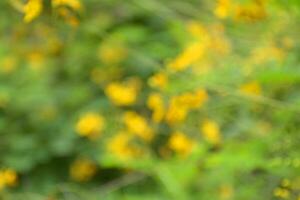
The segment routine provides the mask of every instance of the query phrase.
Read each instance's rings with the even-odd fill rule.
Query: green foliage
[[[229,6],[223,5],[221,1],[197,0],[130,0],[126,1],[106,0],[81,0],[82,9],[76,9],[69,4],[54,6],[54,1],[43,0],[43,10],[28,23],[22,21],[26,12],[22,6],[30,1],[0,1],[0,4],[0,88],[0,199],[9,200],[28,199],[32,200],[81,199],[123,199],[134,200],[193,199],[248,200],[285,199],[298,200],[300,196],[300,156],[299,145],[300,137],[299,48],[299,1],[254,0],[244,1],[228,1]],[[154,109],[148,104],[149,96],[154,93],[161,95],[163,106],[163,118],[157,122],[153,118]],[[166,118],[173,102],[177,102],[174,115],[180,115],[181,109],[188,112],[183,120],[172,123]],[[15,186],[7,184],[1,173],[6,169],[13,169],[18,175]],[[159,73],[167,79],[166,83],[153,84],[153,77]],[[115,83],[124,86],[120,91],[109,92],[108,87]],[[136,92],[136,100],[132,103],[119,104],[129,96]],[[184,133],[182,137],[172,144],[172,138],[177,132]],[[138,117],[131,117],[126,125],[125,115],[133,111]],[[228,13],[224,17],[216,11],[219,6]],[[197,91],[205,91],[199,100]],[[205,122],[209,124],[208,134],[205,130]],[[125,133],[121,140],[116,137],[121,133]],[[149,133],[153,134],[152,140],[146,138]],[[188,97],[197,99],[186,103]],[[82,162],[82,168],[73,163]],[[111,97],[117,92],[118,100]],[[182,69],[175,68],[183,62]],[[129,88],[130,94],[123,92]],[[196,100],[199,105],[193,107]]]

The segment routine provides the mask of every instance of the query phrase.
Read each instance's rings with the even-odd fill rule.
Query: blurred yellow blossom
[[[0,170],[0,190],[7,186],[11,187],[16,185],[18,180],[18,176],[16,172],[17,171],[15,171],[11,169],[4,169]]]
[[[109,84],[108,85],[105,89],[105,92],[106,94],[112,102],[113,103],[118,106],[126,106],[134,104],[136,102],[137,94],[137,93],[139,86],[135,81],[130,81],[128,82],[123,83],[117,82],[113,82]]]
[[[81,158],[76,160],[71,164],[69,173],[70,173],[71,178],[76,181],[81,182],[89,181],[96,173],[97,168],[96,164],[92,161],[88,159],[84,158]]]
[[[166,120],[169,125],[173,125],[178,123],[184,121],[188,113],[188,108],[186,106],[179,104],[176,97],[173,97],[168,107],[165,118],[166,118]]]
[[[162,97],[159,93],[151,93],[148,98],[147,102],[147,106],[152,110],[152,120],[157,123],[163,120],[164,114],[165,114],[165,110],[164,103]]]
[[[148,83],[151,87],[162,89],[163,89],[167,86],[168,80],[168,78],[166,74],[161,72],[159,73],[158,73],[149,78]]]
[[[217,145],[218,144],[221,142],[221,137],[219,125],[216,122],[209,119],[207,119],[202,123],[201,127],[201,131],[203,136],[209,143]]]
[[[183,93],[182,95],[177,96],[177,100],[179,104],[183,105],[186,107],[191,108],[189,109],[195,108],[199,108],[207,101],[208,97],[208,95],[205,89],[199,89],[192,93],[192,92]]]
[[[214,13],[218,18],[223,19],[227,17],[230,13],[229,14],[231,7],[232,3],[231,0],[218,0],[217,3],[217,5],[214,11]]]
[[[181,95],[175,96],[171,98],[169,106],[166,113],[166,121],[171,125],[180,122],[184,121],[188,113],[191,109],[194,109],[202,107],[205,102],[207,101],[208,97],[206,90],[202,89],[200,89],[192,93],[185,93]]]
[[[209,39],[209,35],[207,30],[201,23],[194,21],[190,21],[187,25],[187,31],[193,36],[198,39],[202,39],[202,40],[206,39],[207,40]]]
[[[52,5],[53,7],[64,6],[68,6],[73,9],[76,10],[80,10],[82,7],[81,2],[78,0],[52,0]]]
[[[290,196],[290,191],[288,189],[277,187],[279,188],[276,188],[273,192],[274,196],[277,197],[284,199],[288,199]]]
[[[191,153],[195,145],[195,142],[194,142],[183,133],[181,132],[177,131],[173,133],[172,134],[169,139],[168,143],[168,147],[180,155],[185,156],[186,156]]]
[[[261,87],[259,83],[255,81],[253,81],[242,85],[240,88],[241,92],[246,93],[244,94],[255,95],[261,95]]]
[[[170,62],[168,64],[168,68],[169,68],[175,71],[180,71],[184,70],[202,58],[203,58],[204,55],[207,47],[205,43],[198,41],[192,43],[185,48],[181,54],[180,54],[174,59]]]
[[[241,21],[249,22],[253,22],[265,19],[267,15],[265,5],[265,3],[261,3],[264,1],[254,1],[254,3],[251,3],[247,5],[237,5],[235,9],[235,19]]]
[[[24,6],[23,11],[25,15],[24,17],[24,21],[27,23],[32,21],[34,19],[39,16],[42,11],[43,7],[43,3],[42,0],[28,0],[26,4]]]
[[[290,187],[291,185],[291,181],[288,179],[286,178],[282,180],[281,185],[281,186],[286,187]]]
[[[59,15],[70,25],[74,27],[77,27],[79,25],[79,21],[77,17],[75,16],[73,12],[68,9],[64,7],[60,7],[62,8],[58,8],[58,10],[57,10]]]
[[[120,132],[115,135],[106,143],[108,152],[109,152],[116,156],[120,159],[125,160],[133,158],[139,155],[140,153],[139,149],[138,149],[133,145],[130,144],[132,137],[133,136],[126,132]]]
[[[7,169],[1,172],[4,174],[2,174],[5,180],[6,184],[6,185],[11,186],[15,186],[17,183],[18,177],[16,171],[15,171],[11,169]]]
[[[125,113],[123,119],[126,126],[129,131],[130,132],[145,140],[146,141],[150,141],[153,137],[153,133],[152,129],[148,126],[146,119],[135,112],[129,111]]]
[[[96,138],[100,134],[104,127],[104,118],[100,115],[96,113],[90,112],[89,112],[80,117],[80,118],[76,125],[76,130],[80,136],[84,136],[89,138],[92,139]]]

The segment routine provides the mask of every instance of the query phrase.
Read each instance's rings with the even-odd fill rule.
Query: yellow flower
[[[208,32],[205,27],[201,24],[197,22],[193,21],[192,21],[187,24],[187,30],[190,34],[198,39],[205,39],[203,38],[208,39],[209,37]]]
[[[166,74],[162,73],[158,73],[149,78],[148,83],[151,87],[162,89],[163,89],[167,86],[168,80],[168,76],[167,78]]]
[[[181,95],[175,96],[171,98],[170,104],[167,110],[166,115],[166,120],[169,125],[171,125],[184,121],[188,113],[191,109],[194,109],[202,107],[205,102],[207,101],[208,97],[206,90],[202,89],[200,89],[193,93],[185,93]]]
[[[188,108],[186,106],[179,104],[176,97],[173,97],[171,100],[170,104],[167,110],[165,118],[167,123],[170,125],[172,125],[176,124],[185,120],[188,113]]]
[[[100,115],[96,113],[90,112],[82,116],[77,123],[76,128],[76,130],[80,136],[90,137],[88,138],[93,139],[96,137],[100,134],[104,127],[104,118]]]
[[[149,126],[148,125],[146,119],[134,112],[128,111],[130,112],[126,112],[123,119],[126,126],[129,131],[129,132],[133,133],[146,141],[150,141],[153,137],[153,132]]]
[[[281,183],[282,186],[285,187],[290,187],[291,183],[292,182],[288,179],[283,179]]]
[[[53,7],[64,6],[68,6],[73,9],[75,10],[79,10],[83,7],[82,6],[79,0],[52,0],[52,5]]]
[[[274,195],[274,196],[284,199],[288,199],[290,195],[290,191],[288,189],[282,188],[276,188],[273,193]]]
[[[171,135],[171,136],[168,142],[168,145],[170,149],[171,149],[180,155],[185,156],[186,156],[191,153],[192,150],[195,144],[192,140],[187,137],[184,133],[177,131]]]
[[[242,92],[249,95],[261,95],[261,88],[258,82],[254,81],[247,83],[241,86],[240,88],[241,92]]]
[[[81,182],[89,181],[96,173],[97,168],[94,162],[91,161],[87,159],[81,158],[76,160],[71,164],[70,170],[69,172],[72,179],[76,181]]]
[[[168,67],[171,69],[175,71],[180,71],[184,70],[190,66],[191,65],[203,58],[206,48],[206,44],[202,42],[198,41],[191,44],[184,49],[184,51],[168,64]]]
[[[218,18],[222,19],[226,18],[229,14],[231,6],[231,0],[218,0],[216,8],[215,7],[214,13]]]
[[[0,192],[4,187],[5,189],[6,183],[5,178],[3,173],[4,172],[0,171]]]
[[[28,1],[25,5],[23,9],[24,14],[25,12],[24,21],[27,23],[31,22],[34,19],[39,16],[42,11],[43,7],[42,0],[28,0]]]
[[[205,120],[201,127],[201,131],[205,139],[210,143],[215,145],[220,143],[221,141],[220,129],[218,124],[214,121],[210,120],[206,119],[208,120]]]
[[[239,21],[252,22],[258,21],[263,19],[266,18],[267,15],[264,3],[252,3],[248,5],[238,5],[235,10],[235,19]]]
[[[11,169],[7,169],[2,172],[3,174],[3,176],[5,180],[6,185],[11,186],[15,186],[17,184],[18,178],[16,171],[15,171]]]
[[[70,10],[64,7],[59,7],[57,10],[59,15],[70,25],[74,27],[77,27],[79,25],[79,21],[75,14]]]
[[[101,61],[106,64],[117,64],[119,63],[126,58],[127,54],[127,50],[123,45],[119,44],[115,44],[107,43],[109,44],[105,44],[101,45],[98,51],[98,56]]]
[[[132,137],[129,133],[124,132],[120,132],[114,136],[107,142],[107,146],[106,146],[108,151],[120,159],[125,160],[127,160],[135,157],[139,155],[140,153],[138,149],[134,146],[130,144]]]
[[[16,185],[18,180],[18,178],[17,174],[14,170],[10,169],[2,169],[4,170],[0,170],[0,190],[7,186],[10,186],[11,187]]]
[[[105,92],[106,94],[112,102],[113,103],[118,106],[126,106],[134,104],[136,102],[138,86],[136,82],[131,82],[133,81],[125,83],[115,82],[110,83],[105,89]]]
[[[193,93],[185,93],[179,96],[178,97],[178,104],[184,105],[186,107],[190,109],[195,108],[199,108],[206,102],[208,98],[208,94],[207,94],[206,90],[202,89],[199,89]]]
[[[161,121],[162,121],[165,112],[164,103],[161,95],[157,93],[152,93],[148,98],[147,102],[147,106],[153,111],[152,116],[152,120],[157,123]]]

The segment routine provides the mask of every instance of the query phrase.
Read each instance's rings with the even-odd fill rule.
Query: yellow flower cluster
[[[231,45],[229,41],[225,35],[224,28],[221,24],[213,24],[207,28],[200,23],[194,21],[190,21],[192,22],[187,23],[187,33],[191,35],[192,40],[182,52],[176,57],[167,64],[168,68],[176,72],[184,70],[191,66],[195,69],[199,71],[203,71],[203,63],[204,63],[210,60],[205,56],[209,53],[220,55],[228,55],[231,51]]]
[[[24,12],[24,20],[27,24],[28,23],[32,21],[40,15],[43,9],[43,0],[28,0],[26,4],[22,7],[21,11]],[[77,10],[77,11],[82,9],[82,6],[79,0],[52,0],[51,2],[53,7],[56,8],[60,7],[61,6],[67,6],[73,9],[73,10]],[[76,20],[76,18],[72,17],[71,16],[68,12],[67,10],[59,8],[59,13],[63,15],[67,20]],[[17,7],[19,7],[18,3],[15,3]]]
[[[147,105],[152,111],[152,120],[157,123],[161,122],[163,120],[165,112],[165,108],[163,99],[161,94],[157,93],[154,93],[150,94],[147,101]]]
[[[112,102],[113,103],[118,106],[127,106],[131,105],[135,103],[137,98],[137,92],[139,88],[139,83],[135,80],[131,80],[126,82],[125,83],[115,82],[110,83],[105,89],[105,92],[106,94]]]
[[[202,123],[201,128],[201,132],[205,140],[206,140],[210,143],[216,145],[220,144],[221,140],[221,137],[219,125],[216,122],[209,119],[207,119]]]
[[[201,59],[204,55],[206,49],[206,45],[204,45],[204,43],[200,41],[197,41],[192,43],[184,49],[182,53],[179,55],[173,60],[168,64],[168,68],[169,68],[175,71],[180,71],[184,70],[193,64],[197,61]]]
[[[273,190],[273,195],[279,199],[295,199],[300,200],[300,195],[296,198],[294,194],[297,194],[300,190],[300,177],[294,177],[293,179],[289,179],[285,178],[281,181],[280,185]]]
[[[81,182],[89,181],[96,173],[97,169],[96,164],[90,160],[83,158],[81,158],[76,160],[71,164],[69,173],[70,173],[71,178],[76,181]]]
[[[80,1],[78,0],[52,0],[52,5],[53,7],[64,6],[68,6],[73,9],[75,10],[79,10],[82,9],[82,6]]]
[[[229,14],[232,4],[231,0],[218,0],[217,5],[214,11],[214,14],[219,18],[223,19],[227,17],[230,13]]]
[[[205,102],[207,101],[208,97],[206,90],[202,89],[200,89],[193,93],[185,93],[181,95],[172,97],[170,101],[170,103],[166,113],[166,120],[169,125],[173,125],[178,123],[184,121],[188,113],[191,109],[194,109],[202,107]]]
[[[149,78],[148,83],[151,87],[155,88],[162,89],[166,88],[168,82],[168,78],[166,74],[161,72],[159,73],[158,73]]]
[[[244,84],[240,87],[240,91],[246,94],[251,95],[261,95],[261,87],[259,83],[255,81],[254,81]]]
[[[80,118],[76,125],[76,130],[80,136],[89,137],[87,138],[94,139],[99,136],[104,127],[104,118],[100,115],[96,113],[90,112],[80,117]]]
[[[265,2],[260,0],[259,2],[258,0],[248,5],[238,5],[235,10],[235,19],[241,21],[249,22],[253,22],[261,20],[265,18],[266,18],[267,15],[265,6]]]
[[[120,132],[115,135],[107,142],[107,147],[106,145],[107,150],[115,156],[122,160],[126,160],[137,157],[142,152],[137,147],[131,144],[132,139],[132,135],[130,133],[124,132]]]
[[[179,155],[184,156],[186,156],[191,153],[195,145],[195,142],[194,142],[183,133],[178,131],[172,133],[170,138],[169,139],[168,143],[168,147],[174,151]]]
[[[230,0],[218,0],[215,8],[214,11],[215,16],[216,16],[221,19],[224,19],[230,16],[234,16],[235,19],[239,21],[249,22],[253,22],[264,19],[267,15],[265,6],[266,2],[266,0],[254,0],[249,3],[245,5],[239,4]]]
[[[40,15],[41,11],[42,13],[43,5],[42,0],[28,0],[28,1],[24,6],[23,11],[25,15],[24,17],[24,21],[27,23],[31,22],[33,20]]]
[[[135,112],[129,111],[124,114],[123,120],[129,132],[132,133],[146,141],[150,141],[153,137],[153,133],[152,129],[148,126],[146,119]]]
[[[14,170],[10,169],[2,169],[4,170],[0,170],[0,190],[7,186],[15,186],[17,184],[18,178],[17,174]]]
[[[208,42],[206,41],[210,40],[210,37],[206,28],[201,23],[193,21],[191,21],[187,23],[187,29],[188,33],[189,33],[195,38],[203,42]]]

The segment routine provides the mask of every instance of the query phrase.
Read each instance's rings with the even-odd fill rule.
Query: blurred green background
[[[300,1],[296,0],[70,0],[2,0],[0,7],[0,199],[16,200],[20,199],[37,200],[152,199],[254,200],[300,199],[300,76],[299,43]]]

